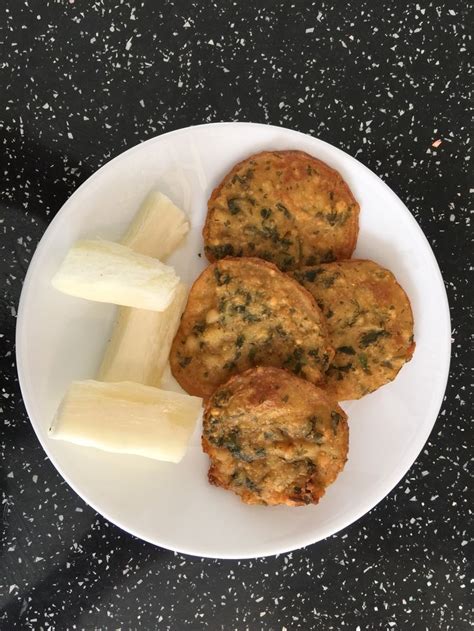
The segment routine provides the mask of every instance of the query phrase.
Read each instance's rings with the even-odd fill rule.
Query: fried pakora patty
[[[304,268],[293,275],[312,293],[326,317],[331,342],[337,351],[328,370],[326,388],[329,394],[339,401],[359,398],[393,380],[403,365],[412,358],[415,346],[413,334],[413,317],[409,299],[391,272],[372,261],[364,260],[350,260]]]
[[[172,373],[180,384],[188,393],[206,398],[232,375],[257,365],[284,367],[314,383],[323,382],[325,373],[335,352],[329,343],[325,320],[311,294],[294,279],[279,271],[274,265],[257,258],[226,258],[209,266],[195,282],[191,289],[178,331],[173,342],[170,358]]]
[[[346,414],[324,391],[310,383],[278,368],[258,367],[235,376],[216,390],[206,405],[204,413],[202,444],[211,461],[208,477],[211,483],[233,491],[247,504],[283,504],[296,506],[319,502],[328,485],[334,481],[346,462],[348,450],[348,427]]]
[[[355,248],[358,232],[359,205],[339,173],[323,162],[302,151],[282,151],[264,152],[251,156],[234,167],[213,192],[208,202],[208,212],[203,232],[206,256],[211,262],[227,256],[256,256],[272,262],[284,271],[297,269],[301,266],[349,258]]]

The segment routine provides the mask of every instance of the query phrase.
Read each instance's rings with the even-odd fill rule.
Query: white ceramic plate
[[[291,130],[249,123],[223,123],[187,128],[154,138],[123,153],[100,169],[73,194],[50,224],[36,251],[26,277],[20,303],[17,330],[17,361],[22,392],[31,421],[45,452],[67,482],[91,506],[120,527],[142,539],[179,552],[208,557],[239,558],[269,555],[292,550],[318,541],[351,524],[378,503],[403,477],[424,445],[436,419],[445,389],[450,361],[450,321],[446,295],[440,271],[426,238],[407,208],[381,180],[359,162],[326,143]],[[416,349],[413,359],[403,368],[395,381],[361,400],[344,404],[350,420],[350,448],[347,466],[318,505],[299,508],[246,506],[233,494],[211,486],[207,483],[207,458],[200,449],[200,430],[195,434],[185,459],[178,465],[157,462],[143,458],[111,454],[48,439],[46,429],[71,379],[94,378],[113,319],[114,307],[73,298],[55,291],[49,282],[71,244],[80,237],[119,238],[149,189],[159,188],[188,213],[193,227],[185,244],[169,259],[183,279],[190,284],[205,266],[201,234],[209,193],[233,164],[261,149],[290,149],[307,151],[340,171],[361,205],[360,233],[355,257],[370,258],[392,270],[410,297],[414,313]]]

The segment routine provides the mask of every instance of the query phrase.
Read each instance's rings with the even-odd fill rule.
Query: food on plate
[[[180,322],[180,318],[186,302],[187,289],[181,282],[171,303],[163,312],[127,307],[118,307],[116,321],[97,377],[103,381],[132,381],[153,386],[159,386],[167,362],[172,342]],[[189,229],[189,223],[184,213],[165,196],[156,190],[148,195],[131,224],[122,242],[138,253],[163,259],[170,255],[181,242]]]
[[[162,311],[170,305],[175,295],[179,279],[173,268],[166,265],[154,258],[139,254],[120,244],[102,240],[82,240],[72,246],[52,281],[53,287],[65,293],[78,297],[95,301],[113,303],[125,306]]]
[[[188,393],[206,398],[232,375],[256,365],[283,367],[314,383],[321,382],[334,353],[328,338],[325,320],[310,293],[296,281],[280,271],[272,264],[257,258],[226,258],[208,266],[195,282],[191,289],[181,323],[171,349],[170,362],[173,375]]]
[[[373,391],[394,379],[401,368],[412,357],[415,347],[413,332],[414,323],[409,299],[391,272],[370,260],[349,260],[304,268],[293,275],[312,293],[326,317],[331,342],[336,350],[328,371],[326,388],[329,395],[338,400],[357,399]]]
[[[187,291],[171,267],[165,265],[155,258],[168,256],[181,241],[189,228],[185,215],[160,193],[155,192],[148,196],[127,231],[122,245],[106,241],[81,241],[72,247],[53,281],[53,285],[64,292],[84,298],[128,306],[119,308],[117,320],[100,369],[100,381],[72,382],[49,431],[50,437],[114,452],[134,454],[178,463],[183,456],[189,439],[200,413],[202,399],[165,391],[150,386],[159,384],[168,359],[170,347],[185,303]]]
[[[355,248],[358,232],[359,206],[348,186],[339,173],[323,162],[304,152],[291,150],[287,151],[266,151],[253,155],[234,166],[213,192],[208,202],[208,212],[203,232],[206,256],[212,262],[227,256],[240,256],[259,257],[275,263],[282,271],[293,270],[305,265],[349,258]]]
[[[124,307],[119,307],[114,327],[104,355],[98,375],[98,379],[102,381],[131,381],[152,386],[160,386],[161,379],[169,357],[170,348],[180,322],[180,318],[186,303],[187,289],[181,282],[177,288],[173,302],[162,312]]]
[[[269,367],[258,367],[235,376],[217,389],[207,403],[204,411],[202,444],[211,461],[208,477],[211,483],[233,491],[247,504],[283,505],[298,506],[317,502],[344,467],[348,451],[348,427],[346,414],[322,389],[281,369]]]
[[[121,243],[138,253],[164,260],[175,250],[189,231],[189,223],[185,213],[174,204],[170,199],[160,192],[155,190],[147,196],[122,239]]]
[[[131,382],[107,383],[91,380],[72,382],[60,406],[57,414],[49,430],[49,436],[54,439],[66,441],[111,452],[132,454],[177,463],[182,459],[201,412],[202,400],[196,397],[165,391]]]
[[[337,401],[359,398],[394,379],[414,352],[413,317],[409,300],[392,273],[370,260],[348,260],[355,249],[359,227],[359,205],[339,172],[303,151],[284,150],[260,152],[235,165],[211,194],[203,233],[206,256],[211,263],[194,282],[186,303],[187,290],[172,268],[161,262],[177,248],[190,228],[186,215],[158,190],[149,193],[119,244],[101,240],[83,240],[73,245],[51,283],[58,289],[81,298],[118,304],[117,318],[96,380],[72,382],[49,429],[49,437],[111,452],[132,454],[176,463],[181,461],[205,403],[201,446],[210,459],[208,482],[234,492],[246,504],[299,506],[318,503],[347,461],[349,433],[347,417]],[[170,366],[173,377],[188,394],[165,391]]]

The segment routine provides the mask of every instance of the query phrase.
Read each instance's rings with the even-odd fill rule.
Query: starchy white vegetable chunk
[[[49,430],[50,437],[57,440],[69,441],[78,445],[92,447],[111,452],[131,454],[177,463],[182,459],[201,412],[202,399],[174,392],[168,392],[159,389],[130,382],[104,383],[92,380],[72,382],[59,408],[56,416]]]
[[[170,305],[175,295],[179,279],[173,268],[162,263],[158,260],[135,252],[125,246],[105,240],[84,240],[76,243],[70,250],[52,281],[53,286],[64,293],[91,300],[150,310],[163,311]]]

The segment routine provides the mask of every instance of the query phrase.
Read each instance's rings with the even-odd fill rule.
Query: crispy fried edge
[[[328,268],[334,266],[334,268],[341,264],[347,265],[348,264],[355,265],[361,263],[369,263],[377,266],[377,268],[390,274],[391,278],[405,296],[410,314],[412,326],[412,333],[414,336],[414,328],[415,324],[411,302],[408,295],[391,270],[370,259],[348,259],[346,260],[334,261],[330,263],[324,263],[308,266],[304,266],[294,271],[301,272],[320,267]],[[417,344],[414,340],[407,348],[405,363],[401,365],[399,369],[394,374],[392,378],[378,386],[368,394],[374,392],[385,385],[394,381],[397,376],[405,364],[409,362],[412,358]],[[328,393],[339,401],[357,400],[362,398],[367,395],[362,395],[354,397],[342,396],[339,392],[344,390],[343,388],[331,387],[331,383],[337,383],[332,381],[326,385]],[[330,338],[331,346],[333,344]]]
[[[188,311],[188,308],[194,306],[192,300],[193,292],[200,282],[204,281],[208,275],[214,276],[213,271],[220,262],[225,261],[232,261],[239,265],[242,265],[250,263],[274,272],[280,275],[284,278],[284,282],[288,281],[291,291],[291,285],[294,291],[299,291],[302,298],[309,301],[308,307],[313,308],[319,316],[321,329],[324,336],[328,342],[328,349],[331,362],[335,352],[333,347],[329,340],[329,333],[325,317],[316,302],[311,292],[302,285],[294,278],[283,272],[274,264],[256,257],[226,257],[211,264],[205,268],[194,282],[189,292],[186,306],[181,319],[180,325],[173,341],[170,353],[170,364],[172,374],[184,390],[189,394],[202,397],[206,399],[210,396],[216,387],[203,381],[200,382],[197,377],[197,373],[193,373],[193,379],[186,378],[185,369],[181,368],[175,359],[177,352],[177,347],[181,340],[183,322]],[[204,304],[201,300],[200,305]],[[208,308],[212,308],[211,304]],[[200,383],[202,387],[198,387]]]
[[[318,168],[326,172],[329,177],[334,177],[339,180],[340,187],[344,189],[347,194],[356,208],[352,225],[352,230],[348,232],[348,237],[347,246],[343,258],[351,256],[356,246],[359,230],[359,222],[360,206],[353,194],[347,183],[339,172],[321,160],[303,151],[297,150],[277,150],[273,151],[264,151],[253,154],[234,165],[231,169],[223,178],[219,185],[213,189],[207,204],[208,210],[202,232],[204,244],[206,246],[210,238],[211,224],[213,219],[214,209],[210,207],[215,203],[216,198],[220,195],[223,188],[234,174],[249,161],[254,159],[273,154],[296,155],[317,164]],[[205,247],[205,257],[212,263],[217,260],[208,252],[208,248]]]
[[[306,388],[312,389],[313,393],[329,407],[335,408],[343,420],[343,441],[345,450],[341,457],[341,461],[339,469],[326,485],[321,493],[314,495],[312,504],[317,504],[324,495],[326,490],[336,479],[343,470],[348,459],[349,447],[349,434],[348,415],[330,395],[325,390],[310,382],[298,377],[286,369],[280,368],[258,366],[234,375],[226,382],[217,387],[204,405],[203,414],[203,433],[201,438],[202,451],[207,454],[210,460],[210,466],[208,472],[208,479],[209,483],[220,488],[234,492],[245,504],[262,504],[262,502],[254,501],[254,494],[249,491],[241,495],[235,492],[229,485],[220,484],[215,474],[215,468],[212,456],[215,447],[210,444],[204,433],[204,424],[206,416],[213,406],[213,397],[221,388],[232,389],[233,384],[241,382],[245,388],[247,377],[250,381],[258,380],[258,373],[264,372],[268,375],[277,376],[286,382],[291,381],[295,382],[297,389]],[[288,497],[287,501],[276,504],[266,504],[271,505],[304,506],[308,504],[293,500]]]

